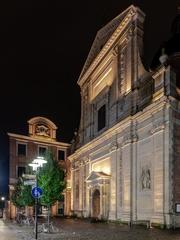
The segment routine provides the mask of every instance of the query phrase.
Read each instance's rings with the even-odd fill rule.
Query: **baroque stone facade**
[[[53,154],[54,157],[59,163],[64,170],[66,175],[67,187],[64,192],[64,201],[58,202],[52,207],[51,212],[52,215],[63,215],[61,214],[70,215],[70,200],[71,196],[69,184],[70,178],[70,164],[67,158],[69,148],[70,144],[56,141],[56,132],[57,128],[55,124],[47,118],[41,117],[33,117],[28,122],[29,130],[29,134],[28,136],[17,134],[12,133],[8,133],[9,139],[9,189],[10,199],[14,189],[14,185],[17,181],[18,177],[21,177],[23,173],[26,173],[26,169],[29,163],[39,156],[43,156],[45,154],[46,150],[50,150]],[[15,218],[17,210],[10,200],[8,208],[8,214],[10,218]],[[29,211],[29,208],[27,208],[27,215]]]
[[[178,85],[180,61],[180,52],[169,52],[168,55],[164,54],[158,56],[158,64],[149,71],[145,70],[141,59],[143,51],[143,25],[145,14],[137,7],[132,5],[98,32],[79,79],[78,83],[81,89],[81,116],[80,127],[76,139],[74,152],[69,157],[71,164],[71,184],[72,190],[71,207],[73,213],[83,217],[93,217],[102,219],[117,220],[128,222],[139,220],[148,220],[153,223],[162,224],[171,227],[176,221],[176,225],[180,224],[180,218],[175,209],[176,203],[180,202],[179,167],[179,157],[180,104],[179,85]]]

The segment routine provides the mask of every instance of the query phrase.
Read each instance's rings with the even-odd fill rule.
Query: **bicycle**
[[[45,233],[58,233],[59,231],[59,230],[55,225],[54,227],[53,222],[50,222],[48,226],[48,223],[43,223],[42,226],[42,231]]]

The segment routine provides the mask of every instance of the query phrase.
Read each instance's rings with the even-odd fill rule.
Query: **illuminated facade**
[[[38,156],[44,156],[45,152],[49,149],[53,154],[55,160],[57,160],[64,170],[66,174],[67,187],[64,192],[64,202],[59,202],[52,207],[51,212],[52,215],[61,215],[63,214],[68,215],[70,210],[70,205],[67,203],[70,203],[70,191],[69,184],[70,172],[69,163],[67,157],[68,152],[69,144],[56,141],[56,132],[57,128],[55,124],[47,118],[41,117],[34,117],[28,121],[29,127],[29,134],[28,136],[11,133],[8,133],[9,139],[9,147],[10,151],[9,158],[9,191],[10,197],[14,189],[14,185],[17,181],[18,177],[22,177],[22,174],[26,172],[26,168],[30,162]],[[17,210],[14,205],[10,201],[8,212],[10,218],[15,218]],[[28,207],[26,211],[29,211]]]
[[[180,180],[179,176],[180,146],[180,96],[179,86],[180,52],[168,50],[156,57],[151,71],[147,71],[144,67],[141,59],[143,52],[143,25],[145,14],[138,8],[132,5],[110,22],[98,32],[78,81],[81,91],[81,120],[76,142],[76,150],[69,157],[72,166],[71,175],[72,196],[71,201],[72,213],[83,217],[93,217],[102,219],[117,220],[124,222],[130,222],[138,220],[147,220],[152,223],[163,224],[170,227],[175,220],[176,225],[180,224],[180,218],[175,212],[175,206],[180,200]],[[179,37],[177,30],[172,37]],[[180,27],[177,18],[174,24]],[[157,59],[159,65],[155,64]]]

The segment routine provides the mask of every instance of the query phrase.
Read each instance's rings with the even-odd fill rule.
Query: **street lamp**
[[[32,161],[33,162],[28,165],[33,168],[33,172],[34,170],[36,174],[36,186],[35,191],[37,191],[38,187],[38,169],[43,166],[43,164],[47,163],[46,159],[45,161],[43,157],[38,157]],[[37,210],[38,204],[38,197],[39,196],[35,197],[35,239],[37,239],[38,231],[38,218],[37,220],[38,212],[38,208]]]
[[[2,208],[2,216],[3,218],[4,205],[5,201],[5,197],[3,195],[1,198],[2,206],[1,204]]]
[[[44,158],[39,156],[40,157],[38,157],[35,159],[33,161],[34,164],[38,164],[39,166],[37,167],[42,167],[43,165],[43,164],[47,163],[46,159],[45,161]]]
[[[1,201],[5,201],[5,197],[1,197]]]

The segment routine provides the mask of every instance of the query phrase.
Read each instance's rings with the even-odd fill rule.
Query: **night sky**
[[[145,60],[147,68],[153,56],[162,42],[170,37],[170,29],[171,23],[177,12],[177,6],[180,5],[180,1],[175,0],[167,1],[162,0],[140,1],[117,0],[107,1],[98,0],[74,1],[52,1],[12,0],[0,1],[0,37],[1,41],[0,50],[0,78],[1,82],[0,101],[1,110],[0,117],[0,195],[7,190],[8,168],[8,143],[7,132],[23,134],[27,134],[27,120],[35,116],[43,116],[48,118],[54,122],[58,127],[58,140],[62,141],[71,142],[75,128],[78,128],[80,116],[80,93],[78,85],[76,83],[93,41],[98,30],[132,4],[139,6],[146,14],[145,26],[144,45]]]

